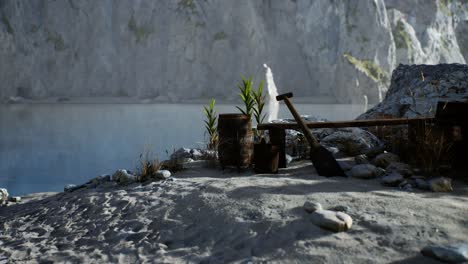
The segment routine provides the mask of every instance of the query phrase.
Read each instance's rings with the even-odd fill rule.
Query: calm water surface
[[[167,158],[166,150],[170,153],[180,147],[201,147],[205,145],[202,106],[197,104],[18,104],[4,105],[0,104],[0,188],[7,188],[11,195],[21,195],[32,192],[55,191],[62,191],[65,184],[80,184],[91,178],[101,174],[111,174],[117,169],[122,168],[134,170],[138,162],[140,153],[149,148],[161,160]],[[334,120],[342,120],[353,119],[363,111],[363,105],[297,104],[297,110],[302,114],[308,114]],[[234,105],[219,105],[217,108],[220,113],[238,112]],[[283,118],[293,118],[282,104],[279,116]]]

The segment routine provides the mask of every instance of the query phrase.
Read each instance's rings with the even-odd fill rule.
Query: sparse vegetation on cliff
[[[136,42],[139,43],[144,40],[148,38],[148,37],[152,32],[152,31],[149,27],[142,25],[138,25],[133,15],[132,16],[128,23],[128,27],[131,32],[133,32],[134,35],[136,39]]]
[[[2,13],[1,20],[3,24],[4,24],[6,28],[8,33],[12,35],[14,34],[14,30],[9,20],[4,13],[3,15]]]
[[[406,31],[404,23],[400,20],[401,21],[398,21],[395,29],[393,32],[394,39],[395,43],[397,49],[405,49],[410,50],[412,46],[412,43],[411,38],[408,32]]]
[[[357,69],[376,82],[381,82],[383,78],[387,77],[386,76],[385,72],[376,64],[373,62],[369,60],[361,60],[352,56],[352,55],[348,53],[344,53],[343,55],[347,60],[350,64],[351,64]]]
[[[47,31],[47,37],[46,41],[53,44],[56,51],[61,51],[65,50],[66,46],[63,38],[62,35],[56,32]]]

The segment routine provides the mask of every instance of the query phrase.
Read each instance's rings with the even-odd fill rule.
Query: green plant
[[[203,106],[206,119],[205,121],[204,119],[205,127],[209,136],[209,142],[207,148],[211,150],[212,150],[216,149],[218,142],[218,134],[216,124],[217,126],[217,113],[215,109],[215,99],[211,99],[211,101],[209,105],[205,106]]]
[[[252,94],[252,87],[253,83],[252,81],[252,77],[249,77],[249,79],[247,79],[243,76],[241,76],[242,80],[242,83],[238,84],[238,87],[240,91],[239,97],[240,96],[245,107],[245,110],[237,106],[235,107],[241,111],[241,113],[247,115],[251,117],[252,115],[255,104],[255,100]]]
[[[266,115],[262,113],[265,105],[266,95],[263,94],[263,80],[262,80],[259,85],[257,89],[258,90],[252,90],[252,95],[255,103],[253,109],[253,111],[254,117],[258,125],[264,121]]]

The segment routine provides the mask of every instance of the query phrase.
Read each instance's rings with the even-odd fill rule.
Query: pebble
[[[116,182],[122,185],[124,185],[132,183],[136,181],[136,176],[133,175],[128,172],[127,170],[123,169],[118,169],[112,176],[112,181]]]
[[[158,170],[155,175],[155,178],[162,179],[167,179],[171,177],[171,172],[168,170]]]

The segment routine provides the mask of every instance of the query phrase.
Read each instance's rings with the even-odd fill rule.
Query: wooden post
[[[279,158],[278,167],[281,168],[286,168],[286,150],[285,152],[286,141],[285,143],[286,134],[284,129],[272,128],[270,128],[269,131],[270,143],[274,145],[277,145],[279,149]]]

